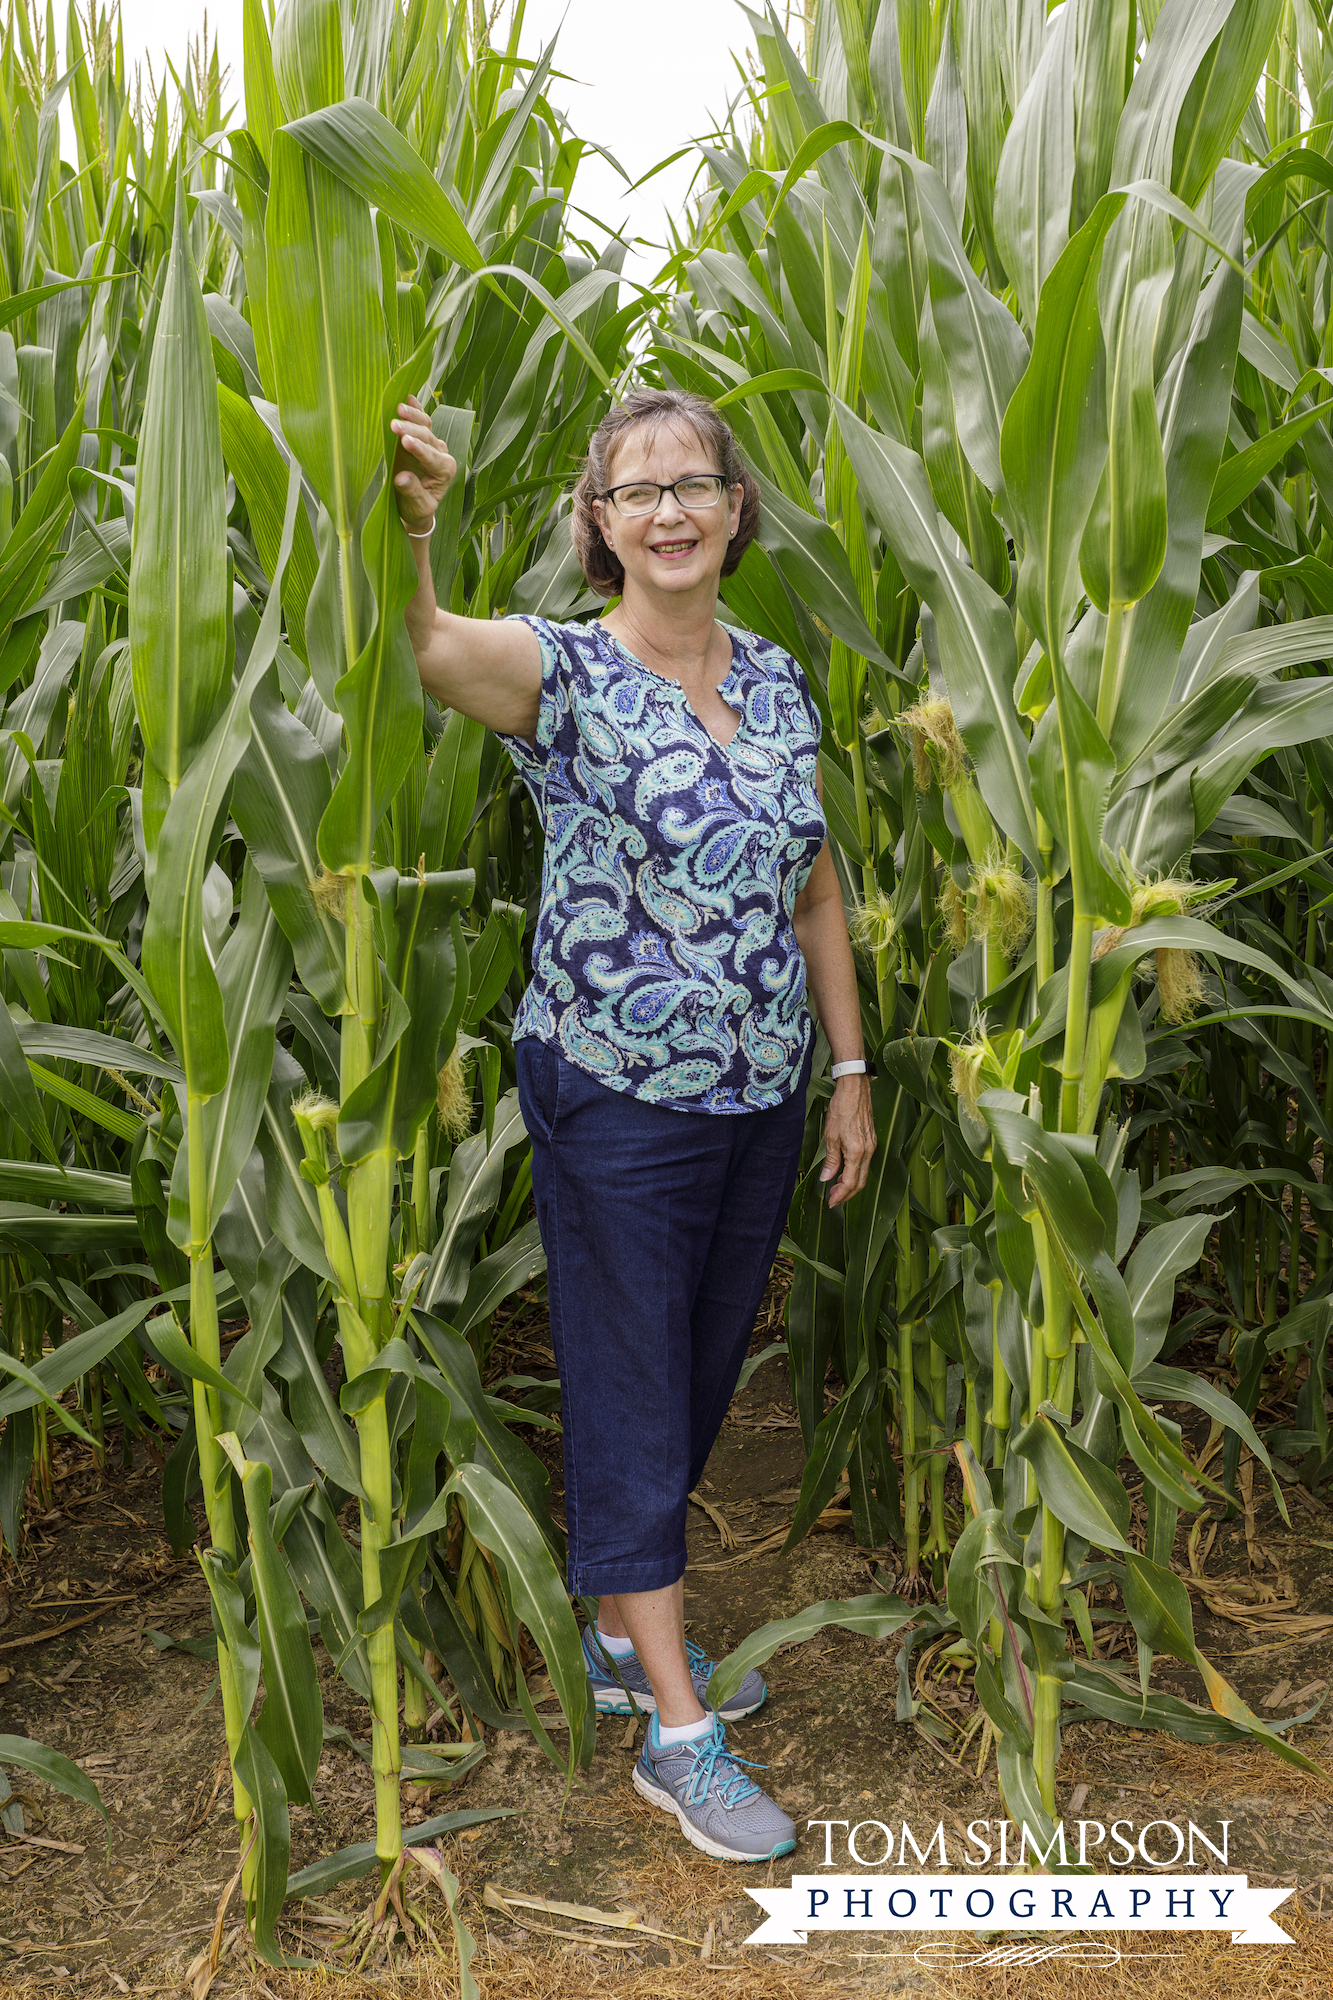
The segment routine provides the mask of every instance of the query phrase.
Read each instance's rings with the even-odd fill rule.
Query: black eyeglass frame
[[[692,474],[667,484],[645,480],[625,482],[596,496],[615,505],[622,518],[641,518],[656,512],[661,505],[664,494],[670,490],[683,511],[702,511],[718,505],[729,485],[724,474]],[[648,487],[656,485],[658,498],[652,508],[643,510],[643,515],[625,515],[614,497],[617,493],[638,486]],[[719,489],[713,501],[690,505],[681,498],[677,490],[680,485],[706,478],[715,480]]]

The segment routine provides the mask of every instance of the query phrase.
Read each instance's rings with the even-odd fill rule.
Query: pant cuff
[[[643,1592],[671,1586],[683,1577],[686,1566],[686,1553],[682,1549],[677,1556],[640,1561],[609,1559],[602,1562],[573,1562],[569,1569],[569,1591],[575,1597],[613,1595],[623,1592]]]

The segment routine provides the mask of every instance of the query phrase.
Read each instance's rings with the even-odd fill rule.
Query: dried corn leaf
[[[636,1911],[606,1912],[595,1907],[557,1901],[514,1892],[489,1881],[484,1888],[483,1902],[486,1906],[498,1910],[520,1924],[526,1922],[521,1912],[531,1910],[547,1915],[605,1927],[634,1931],[643,1937],[667,1940],[698,1950],[700,1941],[645,1925]]]
[[[735,1549],[738,1545],[738,1539],[728,1520],[719,1507],[705,1498],[697,1490],[689,1493],[688,1498],[690,1503],[701,1509],[718,1530],[724,1549]]]

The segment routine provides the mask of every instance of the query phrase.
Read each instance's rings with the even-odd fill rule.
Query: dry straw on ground
[[[1277,1915],[1294,1940],[1288,1949],[1234,1946],[1226,1935],[1117,1934],[1071,1941],[1082,1958],[1064,1952],[1036,1965],[949,1963],[942,1940],[924,1946],[921,1959],[795,1949],[782,1953],[729,1953],[722,1962],[677,1952],[675,1964],[631,1965],[588,1944],[541,1951],[508,1949],[497,1940],[482,1941],[473,1965],[483,2000],[580,2000],[587,1994],[630,2000],[850,2000],[865,1994],[916,1993],[924,2000],[1226,2000],[1243,1990],[1247,2000],[1325,2000],[1333,1990],[1333,1927],[1290,1905]],[[372,2000],[459,2000],[456,1968],[450,1963],[421,1961],[407,1970],[368,1979],[321,1971],[288,1973],[269,1968],[223,1972],[212,2000]],[[0,1985],[0,2000],[27,2000],[55,1988],[38,1973],[29,1983]],[[95,1979],[80,1982],[77,1992],[94,2000],[112,2000],[122,1989]],[[150,1983],[127,1989],[141,1995],[177,1992],[179,1987]]]

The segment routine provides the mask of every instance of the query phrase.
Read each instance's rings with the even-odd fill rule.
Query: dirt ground
[[[828,1630],[769,1663],[770,1702],[731,1731],[735,1749],[767,1767],[761,1779],[799,1825],[798,1852],[768,1874],[706,1860],[630,1788],[638,1734],[623,1718],[601,1723],[596,1759],[562,1808],[563,1780],[526,1734],[488,1734],[488,1756],[459,1783],[426,1798],[404,1785],[407,1822],[459,1807],[516,1806],[517,1814],[442,1844],[479,1949],[473,1966],[486,2000],[556,2000],[603,1993],[631,2000],[780,2000],[897,1993],[976,2000],[1097,2000],[1333,1995],[1333,1827],[1333,1788],[1249,1747],[1201,1748],[1093,1722],[1068,1728],[1059,1779],[1065,1820],[1192,1819],[1211,1837],[1229,1820],[1229,1865],[1255,1883],[1297,1886],[1276,1917],[1294,1938],[1290,1948],[1232,1946],[1225,1935],[1083,1937],[1069,1945],[1029,1939],[1025,1964],[999,1939],[835,1938],[797,1947],[746,1947],[762,1914],[745,1889],[816,1869],[824,1855],[816,1818],[909,1822],[923,1843],[941,1819],[952,1843],[972,1821],[1002,1817],[993,1760],[977,1775],[978,1736],[959,1765],[941,1737],[895,1720],[898,1640],[875,1643]],[[213,1665],[150,1636],[203,1637],[211,1630],[206,1589],[194,1558],[174,1562],[162,1531],[156,1474],[147,1463],[105,1481],[76,1453],[63,1454],[56,1507],[34,1521],[25,1561],[3,1578],[12,1608],[0,1621],[0,1732],[29,1735],[75,1757],[98,1783],[112,1820],[109,1848],[97,1815],[14,1771],[28,1832],[0,1846],[0,1994],[180,1994],[239,1854]],[[734,1404],[700,1491],[716,1514],[691,1508],[687,1608],[692,1636],[718,1657],[758,1625],[817,1600],[862,1594],[883,1558],[856,1549],[839,1514],[788,1557],[779,1553],[803,1462],[781,1363],[768,1362]],[[1333,1508],[1301,1494],[1286,1530],[1260,1478],[1245,1510],[1195,1553],[1198,1644],[1264,1715],[1310,1706],[1333,1680]],[[369,1900],[368,1880],[293,1909],[279,1930],[288,1951],[324,1961],[317,1971],[279,1971],[255,1963],[232,1922],[212,2000],[303,2000],[316,1995],[452,2000],[458,1991],[452,1951],[388,1972],[355,1974],[329,1961],[329,1949]],[[331,1742],[319,1766],[315,1809],[292,1809],[293,1869],[374,1832],[371,1772],[349,1747]],[[665,1936],[653,1942],[567,1915],[487,1907],[485,1888],[638,1916]],[[912,1657],[915,1690],[931,1696],[937,1728],[965,1724],[973,1701],[922,1648]],[[320,1655],[327,1723],[365,1737],[361,1706]],[[1305,1752],[1333,1771],[1333,1710],[1296,1732]],[[542,1323],[530,1313],[512,1352],[542,1374]],[[1095,1611],[1099,1653],[1118,1645],[1128,1671],[1122,1621],[1110,1607]],[[1159,1659],[1153,1684],[1202,1700],[1193,1675]],[[432,1889],[431,1921],[447,1940],[445,1909]],[[1184,1529],[1176,1563],[1190,1567]]]

